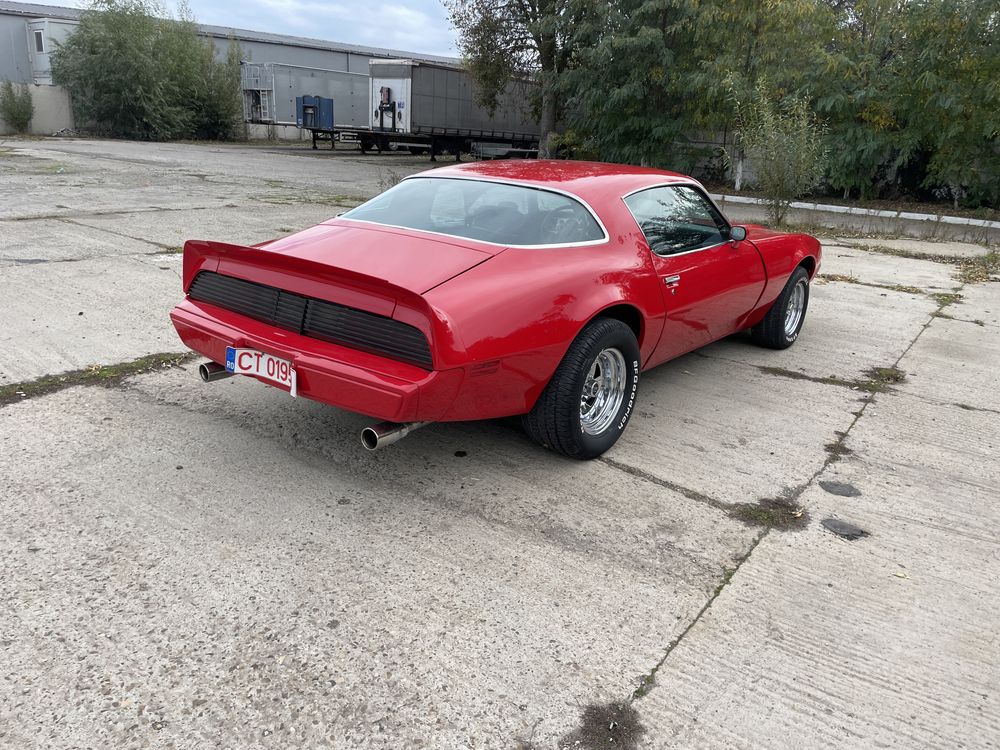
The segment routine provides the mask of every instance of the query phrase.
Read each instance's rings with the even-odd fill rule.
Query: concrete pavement
[[[735,336],[646,374],[630,431],[603,460],[569,462],[536,448],[508,421],[431,426],[378,454],[362,451],[357,433],[369,420],[236,378],[204,386],[189,364],[102,386],[75,386],[0,406],[0,747],[493,748],[903,746],[995,747],[999,743],[998,449],[999,283],[961,284],[949,263],[888,255],[830,239],[801,339],[787,352],[766,352]],[[388,165],[397,173],[427,166],[409,157],[310,156],[253,148],[47,140],[18,142],[0,157],[0,295],[8,312],[0,342],[0,385],[181,348],[164,315],[179,294],[177,246],[189,235],[253,243],[315,223],[377,189]],[[848,542],[821,525],[827,519],[851,522],[868,535]]]

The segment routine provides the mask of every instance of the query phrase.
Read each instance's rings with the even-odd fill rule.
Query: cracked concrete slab
[[[175,370],[137,379],[137,390],[75,389],[0,410],[0,521],[4,633],[0,716],[12,742],[41,737],[49,744],[131,744],[154,732],[158,742],[207,742],[222,737],[248,748],[270,739],[285,745],[494,747],[520,736],[559,736],[572,728],[577,703],[630,690],[637,677],[697,611],[732,557],[744,551],[753,532],[713,510],[596,462],[575,464],[536,450],[501,427],[466,428],[460,444],[444,425],[393,453],[358,464],[336,459],[347,439],[308,404],[245,382],[231,403],[191,408],[182,397],[195,373]],[[16,519],[43,512],[46,524],[27,528]],[[468,457],[457,458],[452,448],[476,438]],[[67,627],[67,611],[88,612]]]
[[[962,404],[968,407],[991,409],[1000,414],[1000,392],[997,374],[1000,370],[1000,336],[995,326],[981,326],[961,320],[937,319],[915,344],[904,362],[908,378],[900,387],[901,391],[941,402]]]
[[[528,441],[513,420],[429,426],[383,453],[362,451],[357,434],[369,421],[238,377],[204,386],[189,366],[131,378],[123,387],[74,387],[0,406],[0,663],[0,746],[134,746],[552,748],[585,736],[588,723],[626,714],[646,746],[997,745],[999,675],[995,663],[997,430],[995,391],[997,284],[967,285],[940,318],[931,297],[833,281],[816,285],[802,338],[787,352],[762,351],[738,335],[647,374],[631,429],[605,460],[580,464],[546,453]],[[0,275],[0,296],[11,304],[0,346],[0,384],[180,347],[165,315],[179,294],[181,255],[155,252],[193,235],[248,243],[327,217],[329,196],[373,194],[389,178],[428,167],[426,160],[301,149],[61,140],[19,142],[15,159],[0,158],[0,236],[26,247],[36,226],[44,258],[64,258],[65,245],[45,213],[72,220],[88,257],[76,262],[7,265]],[[951,265],[831,247],[824,272],[928,289],[944,282]],[[779,495],[788,487],[800,516],[783,531],[745,525],[731,516],[733,504]],[[849,387],[872,367],[891,367],[903,354],[904,381],[877,395]],[[858,524],[871,535],[848,543],[820,525],[828,517]],[[766,507],[747,522],[772,523]]]
[[[740,361],[763,367],[779,368],[819,378],[834,376],[848,380],[863,378],[865,371],[873,367],[890,365],[898,359],[925,324],[939,303],[927,296],[841,282],[812,284],[807,318],[795,347],[782,351],[772,351],[748,344],[746,338],[737,336],[722,340],[700,350],[703,355]]]
[[[848,247],[824,244],[821,277],[835,275],[857,278],[860,282],[890,286],[902,286],[913,287],[928,291],[950,291],[960,283],[954,279],[955,267],[945,264],[915,259],[906,259],[902,262],[888,260],[883,256]]]
[[[253,202],[224,208],[215,211],[195,210],[183,210],[126,216],[106,215],[82,218],[79,222],[94,228],[126,233],[149,242],[179,247],[189,238],[220,239],[236,244],[254,244],[307,228],[330,218],[348,208],[324,204],[281,205]]]
[[[1000,282],[991,282],[964,286],[962,293],[962,299],[956,304],[944,311],[964,320],[976,321],[994,327],[1000,326]]]
[[[635,414],[624,436],[606,456],[616,461],[727,504],[752,503],[765,498],[776,498],[807,481],[830,456],[824,447],[837,441],[839,432],[847,429],[868,393],[765,374],[747,364],[695,354],[673,361],[647,373],[642,382]]]
[[[83,368],[96,363],[113,363],[160,351],[182,351],[167,316],[180,284],[180,256],[139,258],[127,256],[84,260],[73,262],[9,266],[0,273],[0,299],[5,299],[5,323],[0,333],[0,384],[30,380],[44,375]]]
[[[155,252],[158,246],[149,242],[122,236],[120,228],[113,234],[82,225],[74,220],[46,219],[28,222],[8,222],[0,224],[0,267],[16,265],[29,265],[40,262],[67,261],[115,255],[125,255]],[[115,220],[120,225],[120,217]]]
[[[913,239],[874,239],[838,238],[838,244],[861,248],[866,247],[882,247],[911,254],[932,256],[939,255],[959,259],[966,259],[984,255],[989,252],[989,248],[983,245],[956,241],[933,241]]]
[[[848,483],[858,491],[854,497],[835,496],[814,485],[801,498],[815,518],[832,517],[851,521],[871,535],[853,543],[837,538],[814,523],[802,535],[768,535],[658,674],[658,684],[637,706],[650,738],[649,747],[807,746],[820,745],[867,747],[884,745],[989,747],[1000,739],[1000,668],[997,664],[995,622],[1000,616],[1000,600],[993,574],[1000,556],[996,494],[1000,471],[995,459],[1000,442],[997,419],[900,395],[878,396],[848,437],[857,454],[831,466],[824,476]]]

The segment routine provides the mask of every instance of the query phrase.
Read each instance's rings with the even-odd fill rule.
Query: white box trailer
[[[531,83],[526,81],[511,81],[500,96],[496,110],[492,113],[476,101],[475,83],[468,72],[458,67],[411,60],[373,60],[369,62],[370,82],[369,125],[375,133],[395,133],[435,140],[446,144],[460,140],[466,146],[472,142],[508,143],[514,148],[536,148],[539,139],[537,122],[529,104]]]

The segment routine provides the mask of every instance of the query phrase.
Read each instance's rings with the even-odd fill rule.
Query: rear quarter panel
[[[466,376],[459,396],[445,419],[478,419],[484,414],[509,415],[529,412],[578,332],[601,311],[623,303],[638,309],[641,320],[640,349],[644,362],[657,342],[663,323],[662,297],[644,242],[632,232],[616,233],[608,226],[611,238],[607,244],[575,248],[507,249],[489,261],[423,295],[432,306],[445,312],[464,349]]]

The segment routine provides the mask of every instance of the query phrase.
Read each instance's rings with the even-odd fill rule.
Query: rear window
[[[412,178],[403,181],[381,195],[342,215],[343,218],[438,233],[510,246],[558,246],[581,243],[595,243],[606,240],[604,230],[587,208],[577,201],[565,195],[526,186],[476,180],[440,178]]]

